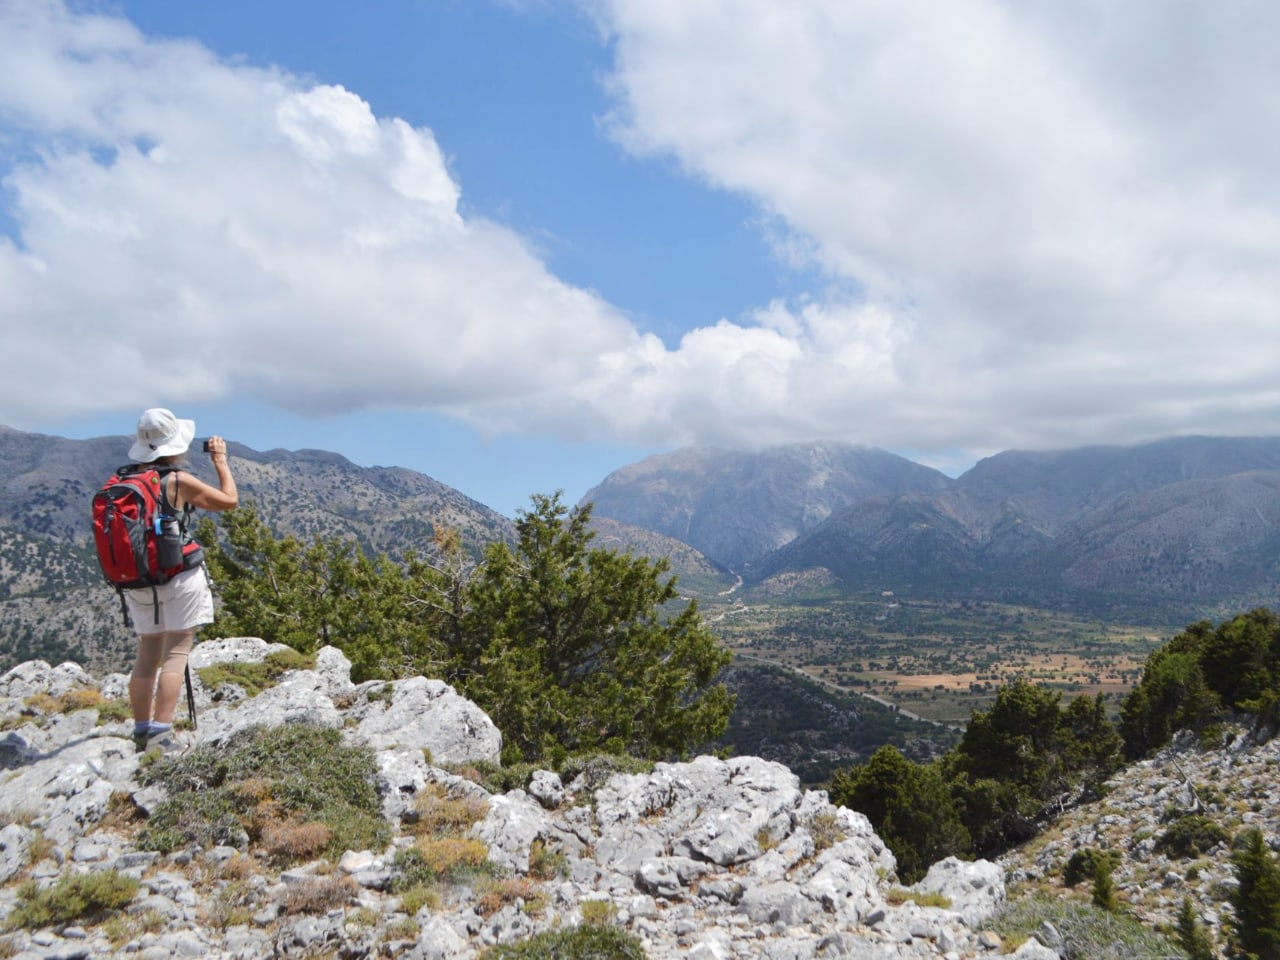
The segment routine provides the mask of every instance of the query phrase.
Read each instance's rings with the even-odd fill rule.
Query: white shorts
[[[188,630],[214,621],[213,599],[206,567],[202,564],[176,576],[167,583],[155,587],[155,592],[149,587],[127,590],[124,594],[132,626],[137,633],[146,634]],[[156,599],[160,602],[157,619]]]

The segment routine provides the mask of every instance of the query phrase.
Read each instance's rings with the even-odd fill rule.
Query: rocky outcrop
[[[804,790],[788,768],[752,756],[655,765],[649,772],[561,779],[554,771],[536,771],[518,789],[495,794],[463,775],[468,765],[496,762],[501,740],[488,717],[445,684],[424,678],[352,685],[346,660],[334,649],[323,650],[314,669],[292,671],[255,697],[227,688],[205,690],[197,671],[214,663],[261,660],[274,649],[258,639],[207,642],[193,656],[200,727],[186,739],[215,746],[255,724],[309,723],[330,726],[376,755],[377,789],[394,838],[385,849],[347,851],[336,865],[321,861],[280,869],[229,847],[192,848],[165,855],[138,849],[112,813],[128,798],[140,811],[154,810],[163,797],[141,783],[128,721],[105,722],[96,706],[73,709],[76,690],[118,699],[128,683],[120,674],[97,680],[74,665],[24,664],[0,678],[0,714],[8,724],[0,749],[0,921],[15,911],[19,880],[48,885],[67,874],[113,869],[142,881],[128,914],[147,919],[125,939],[100,924],[8,933],[10,953],[25,960],[103,956],[240,958],[331,955],[346,957],[474,958],[488,945],[602,918],[635,934],[654,958],[963,958],[991,954],[1000,940],[982,929],[1004,899],[1004,873],[992,863],[943,861],[916,888],[897,889],[894,859],[861,813],[831,805],[824,792]],[[404,900],[390,890],[395,854],[409,845],[419,797],[432,793],[476,804],[469,838],[484,844],[492,871],[519,885],[521,896],[487,905],[479,888],[460,885],[409,915]],[[348,902],[300,916],[284,907],[294,891],[325,879],[348,879]],[[244,907],[231,923],[225,906],[233,891]],[[231,862],[241,863],[238,879],[228,880]]]

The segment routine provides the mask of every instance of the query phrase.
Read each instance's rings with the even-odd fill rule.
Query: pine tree
[[[1183,898],[1177,917],[1177,941],[1190,960],[1215,960],[1215,954],[1211,938],[1204,928],[1198,921],[1192,904],[1189,898]]]
[[[1232,859],[1237,886],[1230,898],[1235,914],[1233,928],[1241,952],[1259,960],[1280,960],[1280,870],[1260,830],[1252,829],[1244,834]]]
[[[556,496],[534,495],[533,508],[517,517],[517,541],[513,549],[502,542],[491,545],[469,586],[464,628],[468,649],[478,651],[476,669],[458,678],[463,691],[487,711],[504,734],[504,759],[539,759],[552,750],[625,752],[658,758],[678,755],[714,739],[724,731],[734,699],[716,678],[730,659],[703,622],[695,602],[679,599],[665,562],[591,547],[590,505],[567,509]]]
[[[1091,899],[1094,906],[1111,913],[1119,913],[1120,905],[1117,892],[1112,877],[1112,867],[1109,858],[1101,858],[1096,861],[1095,866]]]

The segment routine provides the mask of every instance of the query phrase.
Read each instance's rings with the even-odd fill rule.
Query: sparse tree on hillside
[[[1211,938],[1197,917],[1193,904],[1189,898],[1184,898],[1178,912],[1176,924],[1178,942],[1190,960],[1213,960],[1216,956]]]
[[[1243,956],[1252,960],[1280,960],[1280,869],[1260,830],[1255,828],[1245,832],[1232,859],[1237,887],[1229,896],[1235,913],[1233,927],[1237,944]]]
[[[1207,681],[1202,662],[1206,642],[1212,631],[1211,623],[1201,622],[1190,626],[1148,657],[1140,682],[1122,702],[1120,724],[1126,758],[1135,760],[1168,743],[1176,729],[1200,727],[1219,717],[1222,701]]]

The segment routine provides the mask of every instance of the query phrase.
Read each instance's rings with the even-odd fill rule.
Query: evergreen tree
[[[679,601],[674,578],[665,578],[667,563],[591,547],[590,505],[568,510],[556,496],[533,496],[533,508],[517,517],[517,544],[492,543],[468,591],[468,609],[462,622],[466,649],[477,653],[469,671],[457,678],[465,693],[487,710],[504,734],[504,757],[533,760],[553,751],[607,750],[656,757],[675,756],[712,740],[725,730],[733,699],[716,678],[730,659],[701,620],[696,603]]]
[[[518,517],[516,545],[491,544],[479,566],[463,553],[458,535],[439,527],[426,557],[411,553],[400,561],[366,555],[355,542],[321,537],[307,544],[291,536],[276,537],[250,506],[218,515],[222,531],[206,520],[198,532],[221,599],[219,625],[225,635],[256,636],[309,653],[325,643],[339,647],[351,659],[355,681],[422,674],[447,680],[485,709],[503,733],[505,758],[540,759],[548,755],[593,750],[628,752],[656,758],[680,755],[721,735],[734,701],[717,677],[730,658],[703,623],[696,604],[681,602],[665,563],[590,547],[589,506],[568,511],[557,497],[534,496],[534,510]]]
[[[961,820],[957,802],[938,764],[914,764],[892,746],[882,746],[866,763],[847,772],[840,771],[833,776],[830,792],[833,802],[861,812],[868,817],[897,860],[899,878],[906,883],[915,883],[923,877],[931,864],[946,857],[966,852],[970,844],[969,834]]]
[[[1095,907],[1110,913],[1119,913],[1120,905],[1112,876],[1112,865],[1110,859],[1103,857],[1095,860],[1091,901]]]
[[[1214,960],[1215,954],[1211,938],[1198,920],[1193,906],[1189,898],[1184,898],[1178,912],[1176,926],[1178,943],[1190,960]]]
[[[1280,870],[1260,830],[1255,828],[1244,832],[1232,859],[1237,886],[1230,896],[1235,915],[1233,925],[1236,942],[1242,953],[1251,960],[1280,960]]]
[[[324,645],[334,645],[351,660],[353,680],[388,678],[422,671],[427,664],[443,661],[442,646],[433,639],[432,622],[409,605],[405,570],[384,555],[369,558],[354,541],[321,537],[307,544],[292,536],[276,537],[250,504],[219,515],[222,536],[209,518],[201,522],[197,535],[205,549],[206,561],[221,603],[217,623],[224,636],[253,636],[309,653]]]

